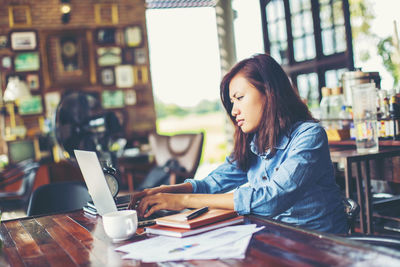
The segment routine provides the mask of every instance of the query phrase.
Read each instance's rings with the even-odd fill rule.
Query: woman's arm
[[[155,194],[146,196],[140,202],[137,209],[139,216],[147,217],[156,211],[162,209],[177,210],[181,210],[185,208],[200,208],[206,206],[211,208],[230,209],[234,209],[233,193],[219,194],[182,194],[160,193]],[[146,211],[149,207],[149,209],[146,213]]]

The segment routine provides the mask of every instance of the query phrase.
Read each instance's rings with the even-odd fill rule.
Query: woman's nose
[[[238,115],[239,111],[234,103],[232,107],[231,114],[234,118],[235,117]]]

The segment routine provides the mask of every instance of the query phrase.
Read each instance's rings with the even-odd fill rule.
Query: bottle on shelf
[[[342,93],[342,88],[340,87],[336,87],[331,89],[331,95],[329,101],[329,117],[334,120],[332,120],[332,128],[337,129],[341,129],[342,127],[342,122],[340,116],[341,110],[342,112],[342,107],[345,106],[345,101],[344,97]]]
[[[399,135],[399,129],[400,111],[400,107],[395,95],[393,95],[390,97],[389,104],[389,110],[390,118],[393,123],[393,128],[392,126],[393,132],[393,137],[394,139],[398,139]]]
[[[352,121],[352,116],[350,112],[349,113],[349,109],[346,105],[342,105],[341,111],[339,112],[340,126],[341,129],[350,129],[351,119]]]
[[[326,87],[322,87],[321,89],[322,99],[321,97],[320,108],[320,113],[321,123],[324,128],[330,128],[330,120],[329,122],[330,116],[330,104],[331,88]]]

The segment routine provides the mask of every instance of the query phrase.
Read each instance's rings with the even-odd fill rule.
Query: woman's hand
[[[128,209],[136,209],[138,205],[138,202],[142,200],[141,199],[147,196],[152,195],[163,192],[168,192],[168,186],[162,185],[161,186],[153,188],[145,189],[143,191],[136,193],[132,194],[131,197],[130,203],[128,207]]]
[[[154,213],[155,211],[163,209],[174,210],[181,210],[185,208],[184,201],[186,194],[179,194],[159,193],[148,195],[142,198],[137,208],[138,213],[140,217],[147,217]]]

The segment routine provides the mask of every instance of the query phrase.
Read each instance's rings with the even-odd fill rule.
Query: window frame
[[[320,12],[320,7],[319,0],[310,0],[311,4],[311,9],[313,20],[314,37],[316,54],[315,58],[298,62],[294,58],[294,49],[292,31],[291,16],[289,0],[281,0],[284,4],[287,38],[287,53],[288,63],[281,65],[296,87],[297,85],[297,76],[302,74],[317,73],[318,77],[318,86],[319,96],[321,99],[321,88],[326,85],[325,76],[325,72],[331,70],[343,69],[354,70],[354,64],[351,29],[349,5],[348,0],[342,0],[343,15],[344,21],[346,44],[346,49],[344,52],[336,53],[336,52],[330,55],[324,55],[322,44]],[[260,6],[262,25],[264,47],[265,53],[270,53],[270,45],[268,33],[268,27],[266,10],[267,6],[272,0],[260,0]]]

